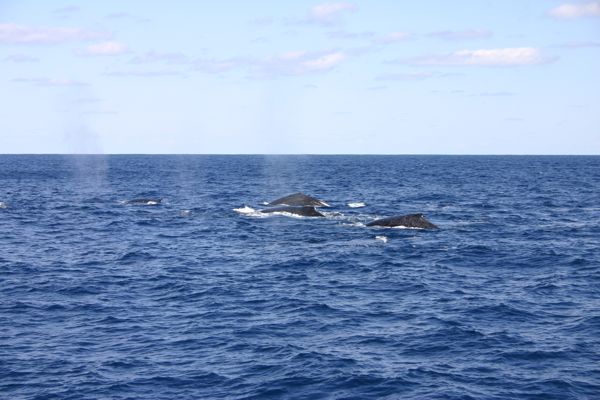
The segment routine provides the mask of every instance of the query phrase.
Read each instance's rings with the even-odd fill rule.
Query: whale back
[[[376,220],[369,223],[365,226],[397,227],[417,228],[426,229],[437,229],[437,226],[426,219],[423,214],[408,214],[410,215],[395,216]]]
[[[279,198],[268,203],[269,206],[283,205],[290,206],[310,206],[317,207],[328,206],[326,203],[314,197],[306,195],[302,193],[298,192],[290,195]]]
[[[260,213],[270,213],[283,212],[301,216],[318,217],[324,217],[323,214],[316,210],[314,206],[280,206],[276,207],[273,207],[261,210]]]

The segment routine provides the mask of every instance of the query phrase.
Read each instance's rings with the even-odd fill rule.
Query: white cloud
[[[464,40],[477,39],[488,38],[492,36],[492,33],[488,30],[473,30],[453,31],[447,30],[445,31],[439,31],[430,33],[429,36],[447,40]]]
[[[408,60],[408,64],[425,65],[454,65],[477,66],[517,66],[541,64],[553,60],[542,55],[539,49],[528,47],[514,48],[483,49],[475,50],[461,50],[450,54],[426,56]]]
[[[345,53],[340,52],[326,54],[317,58],[305,60],[301,65],[308,71],[319,71],[328,70],[333,68],[346,59]]]
[[[289,51],[287,52],[281,53],[279,56],[280,59],[285,60],[295,60],[300,58],[306,55],[306,51]]]
[[[356,10],[356,6],[354,4],[346,2],[335,2],[333,3],[324,3],[314,6],[310,9],[309,16],[310,20],[316,22],[328,24],[333,22],[337,19],[344,13]]]
[[[9,44],[52,44],[63,43],[69,41],[79,41],[99,39],[109,37],[108,33],[91,31],[77,28],[47,27],[37,27],[27,26],[9,23],[4,24],[0,24],[0,43]]]
[[[543,57],[538,49],[525,47],[527,48],[512,48],[492,49],[470,50],[464,50],[456,52],[455,55],[461,63],[469,65],[520,65],[537,64],[543,61]]]
[[[406,32],[393,32],[383,37],[378,39],[377,42],[383,44],[390,44],[406,40],[410,37],[410,34]]]
[[[600,2],[596,1],[592,2],[575,4],[566,3],[559,6],[550,10],[549,13],[552,17],[563,19],[572,19],[574,18],[595,16],[596,17],[600,16]]]
[[[113,41],[108,41],[104,42],[98,43],[87,46],[84,50],[80,52],[81,55],[98,56],[112,56],[125,54],[129,51],[128,47],[124,44],[119,42]]]
[[[339,65],[348,58],[347,54],[340,51],[320,52],[290,51],[254,63],[255,75],[259,77],[266,77],[287,76],[302,75],[314,73],[330,71]]]

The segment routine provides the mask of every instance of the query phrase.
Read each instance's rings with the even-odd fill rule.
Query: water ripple
[[[0,397],[41,399],[152,398],[260,399],[269,398],[310,399],[596,399],[600,391],[600,315],[598,311],[600,271],[597,189],[600,185],[599,157],[279,156],[0,156],[0,202],[9,205],[0,211]],[[324,199],[332,206],[323,220],[279,217],[252,218],[230,211],[247,205],[260,210],[263,202],[300,190]],[[431,231],[388,229],[383,233],[363,226],[376,217],[422,212],[442,229]],[[158,196],[165,201],[153,207],[123,204],[127,199]],[[347,204],[360,202],[366,206],[352,209]]]

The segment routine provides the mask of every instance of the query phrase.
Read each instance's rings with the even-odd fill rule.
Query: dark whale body
[[[328,204],[316,198],[304,194],[299,192],[274,200],[267,204],[270,206],[282,205],[291,206],[310,206],[317,207],[328,206]]]
[[[127,204],[138,205],[156,205],[161,204],[162,199],[152,198],[139,198],[135,199],[129,200],[125,203]]]
[[[316,217],[324,217],[324,215],[316,210],[314,206],[280,206],[278,207],[273,207],[261,210],[259,211],[262,213],[268,213],[283,212],[301,216]]]
[[[400,226],[410,228],[433,229],[437,229],[438,227],[432,223],[427,220],[422,214],[409,214],[411,215],[396,216],[380,219],[370,222],[365,226],[396,227]]]

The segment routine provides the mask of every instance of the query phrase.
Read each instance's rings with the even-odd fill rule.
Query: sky
[[[266,1],[110,1],[0,0],[0,153],[267,154],[600,154],[600,1],[522,0],[474,0]]]

